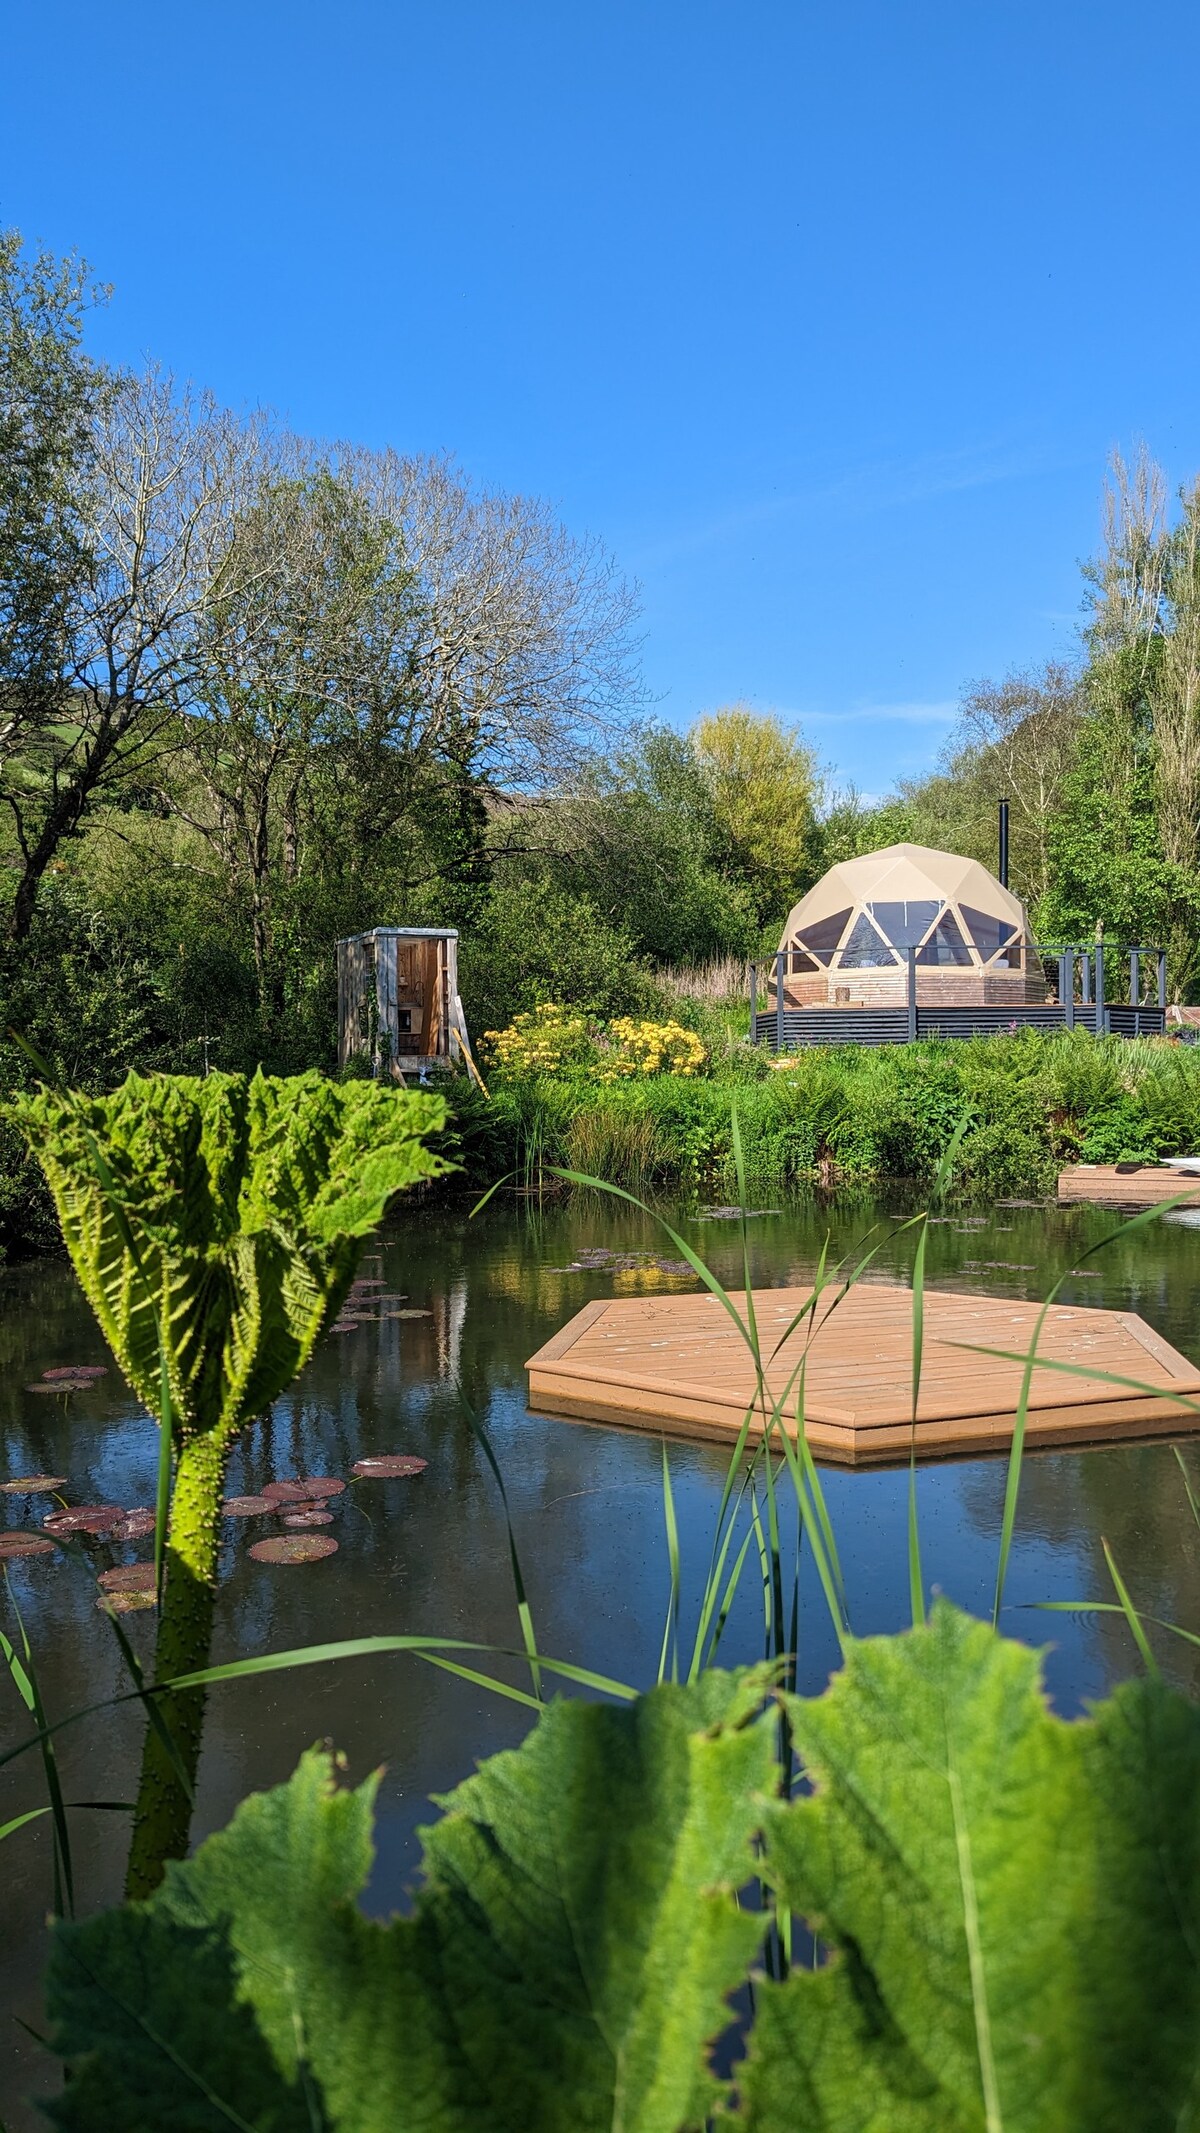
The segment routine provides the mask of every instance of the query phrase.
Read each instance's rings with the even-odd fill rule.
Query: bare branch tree
[[[1019,854],[1022,891],[1034,903],[1050,884],[1050,833],[1062,796],[1085,706],[1079,673],[1067,663],[1051,661],[1038,671],[1011,674],[998,684],[982,680],[968,686],[961,701],[958,721],[946,749],[947,769],[967,751],[993,802],[1006,797],[1013,807],[1014,846]]]
[[[426,618],[416,657],[418,687],[430,741],[445,746],[457,735],[468,747],[481,778],[494,785],[534,790],[555,784],[645,701],[637,669],[637,596],[599,540],[574,538],[542,501],[472,488],[449,458],[345,453],[343,457],[382,515],[400,526]]]
[[[75,498],[80,560],[65,606],[58,702],[25,715],[18,707],[0,737],[0,794],[12,819],[22,864],[10,922],[17,938],[28,932],[42,879],[64,840],[74,835],[101,793],[145,773],[172,737],[177,716],[195,690],[197,626],[220,588],[229,590],[232,530],[248,480],[261,477],[259,424],[239,421],[207,396],[176,389],[171,379],[153,371],[114,379],[97,404],[86,471]]]

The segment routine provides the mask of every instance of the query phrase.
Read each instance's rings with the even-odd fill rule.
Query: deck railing
[[[1108,946],[1100,939],[1090,944],[1021,943],[1025,955],[1040,960],[1048,982],[1057,985],[1057,999],[1044,1002],[951,1004],[919,996],[920,972],[915,945],[908,947],[905,1005],[851,1006],[829,1003],[797,1008],[786,1005],[787,949],[750,964],[750,1038],[756,1044],[764,1040],[783,1050],[789,1041],[804,1041],[804,1018],[811,1018],[812,1040],[821,1043],[837,1042],[838,1018],[845,1018],[846,1042],[915,1042],[920,1034],[967,1035],[984,1028],[1085,1026],[1100,1034],[1139,1035],[1161,1030],[1165,1024],[1167,972],[1166,950],[1143,946]],[[763,1015],[758,1011],[759,971],[766,973],[764,993],[775,997]]]

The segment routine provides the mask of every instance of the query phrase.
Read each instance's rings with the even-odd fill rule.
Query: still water
[[[599,1295],[690,1285],[638,1255],[678,1256],[647,1217],[590,1198],[563,1205],[416,1210],[391,1225],[362,1268],[421,1317],[378,1316],[326,1341],[294,1391],[245,1437],[230,1472],[230,1495],[297,1474],[345,1474],[366,1453],[411,1452],[429,1462],[418,1479],[357,1484],[333,1504],[338,1553],[306,1567],[268,1566],[248,1556],[261,1522],[227,1522],[213,1660],[340,1638],[401,1632],[464,1637],[510,1650],[519,1641],[505,1523],[497,1485],[463,1410],[464,1395],[485,1427],[502,1471],[541,1650],[640,1686],[655,1678],[669,1587],[658,1438],[528,1414],[523,1363],[575,1310]],[[385,1764],[369,1909],[383,1913],[406,1901],[432,1796],[453,1786],[481,1757],[521,1739],[528,1714],[497,1696],[404,1655],[278,1674],[211,1691],[195,1834],[223,1824],[245,1792],[283,1780],[307,1744],[332,1739],[356,1777]],[[1110,1597],[1101,1544],[1105,1536],[1139,1604],[1154,1615],[1200,1628],[1200,1541],[1173,1448],[1161,1445],[1033,1456],[1026,1463],[1003,1624],[1012,1633],[1049,1646],[1046,1675],[1057,1708],[1072,1715],[1136,1663],[1124,1624],[1092,1613],[1037,1614],[1037,1601]],[[47,1368],[108,1360],[67,1266],[42,1262],[0,1272],[4,1472],[69,1474],[71,1502],[150,1505],[155,1488],[156,1430],[112,1372],[69,1401],[26,1390]],[[10,2133],[42,2123],[25,2101],[54,2079],[17,2017],[38,2028],[52,1854],[46,1820],[0,1846],[0,2120]],[[933,1283],[1033,1298],[1118,1221],[1100,1210],[1015,1206],[939,1222],[931,1231],[926,1273]],[[89,1579],[75,1566],[41,1558],[8,1565],[52,1720],[126,1689],[118,1649]],[[1006,1471],[996,1459],[922,1468],[918,1498],[926,1580],[968,1608],[990,1612]],[[906,1473],[825,1473],[856,1632],[894,1630],[907,1622]],[[1195,1300],[1200,1231],[1166,1218],[1117,1241],[1068,1284],[1063,1299],[1135,1310],[1186,1354],[1200,1358]],[[804,1283],[828,1234],[836,1256],[897,1210],[793,1202],[750,1223],[752,1274],[758,1286]],[[131,1800],[140,1741],[135,1705],[82,1721],[59,1738],[67,1800]],[[719,1448],[673,1444],[669,1455],[683,1557],[685,1626],[693,1619],[726,1465]],[[89,1911],[120,1896],[128,1816],[80,1809],[71,1815],[78,1908]],[[799,1685],[816,1692],[828,1678],[836,1650],[815,1577],[802,1583]],[[737,1225],[688,1213],[675,1219],[724,1281],[742,1278]],[[724,1639],[728,1663],[761,1655],[762,1598],[748,1574]],[[0,1771],[0,1823],[42,1801],[35,1757]],[[1200,1689],[1200,1651],[1162,1638],[1163,1665],[1185,1687]],[[0,1676],[0,1744],[25,1738],[29,1723],[11,1682]],[[0,1497],[0,1525],[33,1525],[50,1504]],[[96,1569],[152,1552],[145,1543],[85,1546]],[[153,1615],[129,1615],[124,1626],[144,1659],[152,1652]],[[912,1238],[886,1248],[880,1269],[903,1280]],[[14,1632],[13,1602],[0,1590],[5,1630]],[[517,1663],[480,1661],[520,1682]]]

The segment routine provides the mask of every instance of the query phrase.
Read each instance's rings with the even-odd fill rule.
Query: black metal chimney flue
[[[998,840],[999,854],[998,877],[1002,887],[1008,888],[1009,862],[1009,802],[1003,798],[999,803],[999,833]]]

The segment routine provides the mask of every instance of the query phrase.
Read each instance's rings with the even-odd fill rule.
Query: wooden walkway
[[[591,1302],[528,1362],[530,1407],[536,1411],[732,1443],[755,1396],[755,1372],[745,1340],[720,1303],[708,1294],[676,1294]],[[911,1436],[912,1298],[904,1287],[861,1282],[831,1310],[827,1291],[815,1335],[808,1319],[797,1332],[787,1332],[809,1293],[798,1288],[756,1292],[755,1305],[770,1403],[787,1396],[789,1430],[796,1428],[794,1376],[807,1339],[805,1426],[812,1449],[826,1460],[853,1466],[907,1461]],[[1039,1343],[1039,1356],[1084,1366],[1084,1376],[1034,1367],[1026,1439],[1030,1447],[1185,1435],[1200,1431],[1200,1371],[1133,1313],[1063,1305],[1049,1310]],[[1040,1305],[980,1295],[926,1290],[924,1350],[915,1447],[923,1459],[1001,1450],[1009,1446],[1024,1364],[966,1351],[984,1346],[1023,1356],[1031,1341]],[[1149,1393],[1108,1382],[1101,1372],[1138,1381]],[[1197,1403],[1190,1411],[1165,1395],[1174,1390]]]
[[[1156,1165],[1120,1164],[1116,1165],[1079,1165],[1064,1170],[1058,1177],[1058,1201],[1063,1204],[1091,1203],[1119,1208],[1145,1208],[1188,1194],[1195,1200],[1200,1200],[1200,1178]]]

